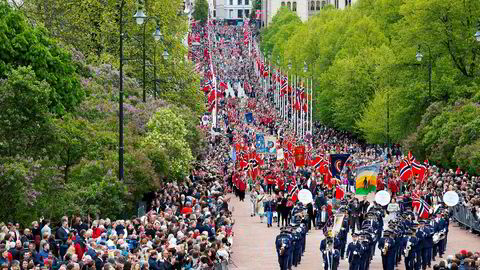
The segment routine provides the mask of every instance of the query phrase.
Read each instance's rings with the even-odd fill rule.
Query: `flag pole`
[[[310,110],[310,132],[312,136],[312,143],[313,141],[313,77],[311,80],[311,91],[310,89],[311,94],[310,103],[311,103]]]
[[[296,73],[295,76],[295,87],[293,91],[293,100],[292,107],[295,114],[294,114],[295,116],[293,120],[293,129],[295,132],[295,137],[297,134],[297,125],[298,121],[297,116],[297,110],[295,107],[296,104],[297,106],[297,89],[298,77]]]

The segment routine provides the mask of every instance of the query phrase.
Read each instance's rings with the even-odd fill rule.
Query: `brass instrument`
[[[283,244],[282,245],[280,249],[280,253],[279,251],[281,257],[282,256],[283,256],[285,252],[286,246],[287,245]]]
[[[437,244],[439,241],[444,239],[445,237],[445,229],[441,230],[443,231],[438,232],[433,235],[433,240],[434,244]]]
[[[404,251],[405,257],[409,257],[410,252],[412,247],[410,246],[412,245],[411,241],[408,241],[406,247]]]
[[[386,241],[382,250],[382,255],[387,255],[389,247],[389,243],[387,242]]]

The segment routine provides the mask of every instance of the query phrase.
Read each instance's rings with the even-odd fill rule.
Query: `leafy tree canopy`
[[[39,81],[45,81],[50,87],[49,96],[47,104],[50,111],[56,114],[61,115],[74,109],[84,98],[84,93],[80,85],[71,56],[67,51],[57,45],[57,43],[47,35],[45,29],[31,26],[20,12],[12,9],[6,2],[2,0],[0,6],[0,78],[6,78],[14,68],[30,66]]]

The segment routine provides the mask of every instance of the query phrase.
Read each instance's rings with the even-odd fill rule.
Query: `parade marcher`
[[[323,260],[324,270],[335,270],[337,269],[339,264],[340,254],[339,250],[334,248],[334,242],[332,238],[328,238],[325,243],[326,247],[324,251],[322,251]]]
[[[393,232],[389,231],[390,230],[385,230],[383,234],[383,236],[378,242],[378,247],[381,253],[383,270],[394,270],[396,257],[395,256],[395,240],[391,237]]]
[[[352,234],[353,242],[349,243],[347,249],[346,259],[349,264],[349,270],[359,270],[361,269],[362,261],[363,250],[362,246],[358,240],[358,234],[354,233]]]
[[[289,268],[290,252],[292,248],[292,237],[289,233],[288,234],[286,229],[283,229],[280,234],[276,237],[276,241],[275,242],[278,259],[279,264],[281,270],[288,270]]]
[[[416,247],[418,243],[418,241],[416,237],[416,229],[412,228],[409,233],[409,235],[404,238],[404,244],[402,245],[404,257],[405,269],[408,270],[413,270],[415,269],[416,259]]]

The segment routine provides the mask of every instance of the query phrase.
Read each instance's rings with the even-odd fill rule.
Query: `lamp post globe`
[[[165,61],[166,60],[169,58],[169,54],[167,50],[168,49],[164,49],[164,51],[162,55]]]
[[[423,58],[423,54],[421,52],[417,51],[416,56],[416,60],[419,62],[421,62]]]
[[[138,9],[134,16],[132,16],[136,19],[136,23],[139,25],[142,25],[145,21],[145,20],[147,17],[143,10],[144,9]]]
[[[291,70],[292,67],[292,63],[289,61],[288,65],[288,69]]]
[[[155,41],[159,41],[163,39],[163,34],[161,32],[159,27],[157,27],[153,34],[154,39]]]
[[[480,30],[478,30],[475,34],[474,36],[477,42],[480,42]]]
[[[305,60],[304,63],[304,67],[303,70],[305,74],[308,70],[308,66]]]

